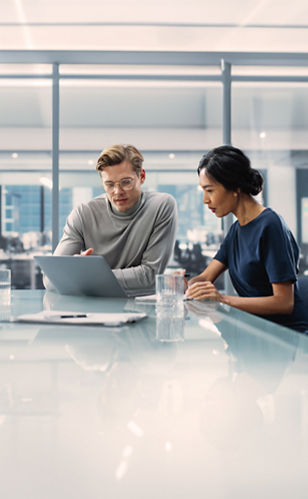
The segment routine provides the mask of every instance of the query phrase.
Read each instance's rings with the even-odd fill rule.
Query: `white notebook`
[[[14,322],[46,323],[51,324],[89,325],[112,326],[119,326],[141,320],[147,316],[145,313],[130,312],[128,313],[87,313],[79,312],[56,310],[52,311],[42,311],[38,313],[21,315],[15,318]]]
[[[148,302],[156,302],[157,298],[156,294],[153,294],[149,295],[141,296],[137,296],[136,295],[135,300],[139,301]]]

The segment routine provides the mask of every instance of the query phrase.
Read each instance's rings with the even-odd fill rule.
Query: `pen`
[[[73,315],[60,315],[60,317],[61,319],[66,318],[85,318],[88,316],[85,314],[77,314]]]

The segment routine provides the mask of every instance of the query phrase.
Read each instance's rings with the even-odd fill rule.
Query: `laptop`
[[[110,267],[103,256],[55,256],[51,255],[45,256],[40,255],[34,257],[44,273],[55,287],[60,294],[111,297],[128,297],[114,275]]]

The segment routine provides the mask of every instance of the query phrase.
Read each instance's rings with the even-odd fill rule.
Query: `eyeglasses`
[[[126,178],[116,182],[110,182],[108,181],[103,183],[104,188],[106,191],[111,192],[115,190],[116,184],[118,184],[120,188],[120,189],[125,190],[125,191],[130,190],[134,187],[135,179],[131,178]]]

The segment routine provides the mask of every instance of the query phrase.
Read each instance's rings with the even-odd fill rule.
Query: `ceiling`
[[[161,75],[170,72],[189,75],[220,74],[220,67],[192,66],[155,67],[144,61],[150,50],[160,53],[169,51],[188,52],[186,60],[190,62],[191,52],[247,52],[248,63],[251,64],[251,52],[299,52],[304,61],[308,52],[308,0],[295,0],[291,3],[284,0],[184,0],[1,0],[0,5],[0,54],[4,54],[2,61],[10,62],[5,51],[16,50],[24,57],[24,51],[80,51],[112,51],[122,51],[124,55],[123,65],[108,63],[103,67],[79,64],[75,59],[70,66],[60,65],[61,74],[104,72],[105,80],[62,79],[60,83],[60,149],[68,154],[72,151],[87,152],[99,151],[107,144],[130,141],[148,153],[166,151],[168,166],[170,162],[169,153],[199,151],[222,142],[222,89],[219,81],[168,80],[145,78],[156,72]],[[267,151],[307,149],[306,131],[308,126],[308,83],[262,83],[258,82],[234,83],[232,90],[232,110],[233,142],[241,147]],[[51,65],[10,64],[0,64],[0,170],[10,168],[7,158],[18,151],[20,168],[25,167],[28,159],[22,160],[22,151],[49,151],[51,147],[51,79],[34,80],[5,78],[5,74],[52,73]],[[245,67],[244,74],[263,74],[267,71],[307,76],[307,69],[304,65],[300,68]],[[128,64],[128,51],[135,51],[139,57],[144,54],[142,65]],[[144,76],[137,80],[120,79],[121,72],[133,74],[140,71]],[[233,76],[244,71],[240,66],[233,66]],[[155,164],[166,161],[155,155]],[[76,169],[76,160],[72,156],[71,167]],[[87,167],[87,160],[82,160]]]
[[[0,50],[15,49],[120,50],[148,50],[265,51],[308,52],[308,4],[306,0],[295,0],[291,2],[282,0],[218,0],[214,2],[210,0],[85,0],[5,0],[0,3]]]

